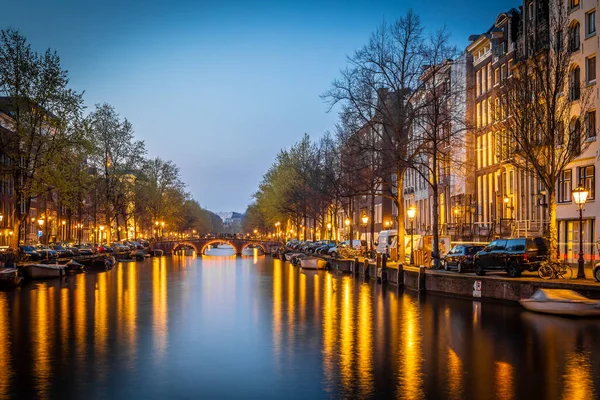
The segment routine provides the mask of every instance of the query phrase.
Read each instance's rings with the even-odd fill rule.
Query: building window
[[[573,155],[579,156],[581,152],[581,136],[582,138],[581,129],[581,123],[579,119],[573,119],[570,125],[569,146],[569,148]]]
[[[591,11],[586,14],[586,37],[592,36],[596,33],[595,20],[595,10]]]
[[[558,202],[561,203],[571,202],[572,180],[572,170],[564,170],[559,174],[558,185]]]
[[[596,80],[596,57],[595,55],[586,59],[586,77],[587,83],[594,83]]]
[[[569,100],[573,101],[574,100],[578,100],[580,97],[580,69],[577,65],[571,71],[569,78]]]
[[[531,21],[533,21],[534,15],[534,11],[533,2],[530,2],[528,5],[528,19]]]
[[[595,168],[594,164],[589,166],[581,167],[579,169],[579,185],[583,187],[588,190],[588,199],[594,199],[595,193]]]
[[[496,68],[494,72],[494,85],[499,85],[500,81],[500,72],[499,68]]]
[[[512,66],[513,62],[514,61],[510,60],[508,62],[508,75],[509,77],[512,76]]]
[[[573,21],[573,22],[569,28],[569,51],[571,52],[575,52],[579,50],[580,46],[580,32],[579,34],[580,27],[579,23],[577,21]]]
[[[569,0],[569,7],[572,11],[575,8],[579,7],[580,1],[581,0]]]
[[[507,68],[506,64],[502,64],[501,67],[501,80],[504,81],[506,79],[507,75]]]
[[[586,119],[587,136],[590,137],[595,137],[596,135],[596,112],[597,111],[594,110],[587,112]]]

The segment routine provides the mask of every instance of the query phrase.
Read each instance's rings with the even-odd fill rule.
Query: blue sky
[[[133,123],[137,138],[145,141],[150,156],[173,160],[179,166],[190,193],[205,207],[213,211],[244,211],[263,174],[272,163],[277,152],[299,140],[305,132],[316,138],[334,127],[336,113],[326,113],[326,106],[319,97],[345,65],[345,57],[364,44],[373,30],[384,20],[392,21],[411,8],[419,15],[427,29],[437,29],[446,23],[456,44],[464,48],[469,34],[485,32],[499,13],[518,6],[519,2],[466,0],[372,1],[174,1],[158,0],[136,1],[47,1],[29,0],[4,3],[0,15],[0,28],[18,28],[39,51],[49,47],[57,50],[71,75],[71,85],[78,90],[84,90],[88,109],[97,103],[108,102]]]

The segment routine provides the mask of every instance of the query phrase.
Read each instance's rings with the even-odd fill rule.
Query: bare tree
[[[503,125],[504,137],[499,140],[501,156],[516,166],[529,172],[538,178],[545,187],[548,195],[550,251],[551,257],[556,258],[558,247],[558,234],[556,214],[558,181],[561,173],[567,166],[586,150],[589,144],[589,138],[596,135],[595,124],[586,126],[585,122],[592,105],[592,91],[582,84],[578,67],[572,65],[571,54],[574,44],[566,33],[569,29],[569,20],[565,1],[551,1],[551,7],[539,12],[537,28],[534,34],[522,35],[512,78],[508,80],[506,92],[502,104],[506,112]]]
[[[404,173],[409,166],[406,142],[414,117],[412,99],[418,87],[423,57],[422,48],[422,26],[418,16],[410,10],[406,14],[393,23],[383,23],[379,29],[371,35],[369,43],[349,57],[347,68],[341,71],[341,77],[333,81],[331,88],[321,97],[329,103],[330,109],[337,104],[342,104],[346,118],[354,120],[353,125],[357,127],[356,132],[366,127],[372,128],[368,131],[379,136],[374,148],[364,148],[363,151],[380,151],[381,161],[390,168],[382,176],[383,182],[380,186],[380,195],[392,198],[398,210],[398,252],[400,259],[404,259],[404,237],[405,233],[404,220],[403,179]]]
[[[409,143],[409,153],[414,155],[410,162],[410,167],[427,182],[432,191],[432,259],[435,267],[439,267],[440,199],[440,192],[449,193],[450,180],[460,168],[464,161],[464,134],[467,123],[464,105],[466,89],[466,67],[465,58],[461,57],[457,49],[449,43],[450,34],[443,27],[429,36],[423,48],[425,67],[421,77],[421,84],[414,99],[415,115],[412,134]]]

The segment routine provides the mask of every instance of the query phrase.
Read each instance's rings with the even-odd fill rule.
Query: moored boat
[[[300,259],[301,268],[306,269],[325,269],[327,264],[327,261],[323,259],[316,257],[307,257]]]
[[[47,279],[61,277],[65,275],[66,271],[66,265],[58,264],[28,264],[20,267],[20,270],[23,276],[27,279]]]
[[[543,313],[568,316],[591,317],[600,317],[600,301],[588,298],[574,291],[565,289],[540,289],[535,292],[531,298],[527,299],[523,299],[519,301],[522,306],[528,310]]]
[[[303,253],[284,253],[285,259],[286,261],[290,261],[291,262],[293,258],[302,254]]]
[[[85,266],[73,260],[71,260],[65,264],[67,274],[74,274],[87,272]]]
[[[18,273],[18,270],[15,268],[9,268],[0,270],[0,285],[7,287],[15,287],[20,285],[23,279]]]

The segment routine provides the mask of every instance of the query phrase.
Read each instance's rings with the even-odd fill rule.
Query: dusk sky
[[[319,97],[344,66],[346,55],[365,44],[370,34],[383,20],[392,21],[412,7],[428,29],[436,29],[446,23],[456,44],[463,49],[470,34],[484,32],[499,13],[519,4],[515,1],[485,1],[467,0],[450,4],[446,0],[400,1],[173,1],[74,1],[13,1],[4,3],[0,15],[0,27],[19,29],[38,51],[50,47],[58,51],[64,67],[70,71],[72,88],[84,91],[88,111],[97,103],[107,102],[134,124],[137,138],[145,141],[150,156],[173,160],[180,168],[189,192],[204,207],[214,211],[244,211],[261,179],[279,150],[299,140],[305,132],[316,138],[333,128],[337,115],[326,112],[327,108]]]

